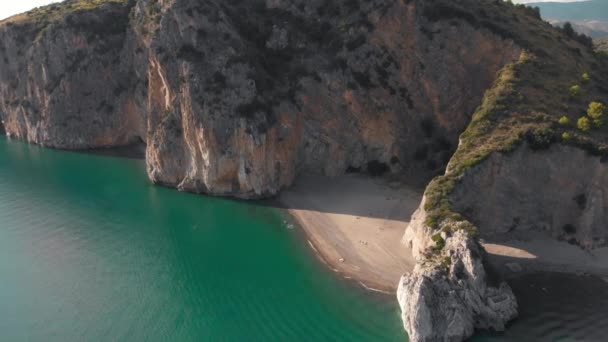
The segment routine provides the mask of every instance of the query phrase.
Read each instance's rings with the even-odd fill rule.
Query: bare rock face
[[[271,196],[292,183],[298,173],[339,175],[350,169],[378,174],[389,171],[407,173],[429,180],[446,165],[472,112],[502,66],[516,59],[521,51],[514,43],[458,18],[430,20],[425,14],[427,3],[420,1],[375,0],[367,2],[286,0],[219,1],[171,0],[110,1],[94,6],[79,0],[73,0],[0,23],[0,115],[9,136],[48,146],[69,149],[123,145],[139,139],[146,141],[148,174],[153,182],[201,193],[248,198]]]
[[[560,145],[556,145],[546,150],[536,151],[524,146],[509,154],[495,153],[482,163],[468,171],[451,196],[451,200],[456,210],[477,226],[482,237],[489,239],[532,231],[544,232],[557,239],[573,242],[589,249],[608,245],[608,214],[605,209],[608,205],[608,195],[605,190],[608,185],[608,166],[601,158],[593,156],[578,148]],[[469,189],[483,189],[483,191],[473,191]]]
[[[130,96],[130,52],[124,51],[126,33],[129,22],[128,16],[130,9],[126,4],[110,3],[95,9],[69,13],[54,19],[23,20],[16,18],[0,25],[0,113],[7,135],[34,143],[59,148],[75,149],[123,145],[137,140],[144,129],[141,125],[143,113],[137,111]]]
[[[497,70],[518,56],[520,50],[511,42],[457,20],[431,22],[422,15],[424,3],[381,0],[362,2],[353,7],[347,2],[285,0],[240,2],[176,0],[160,3],[141,0],[134,8],[134,32],[147,54],[147,159],[149,176],[155,182],[190,191],[247,198],[270,196],[292,183],[298,172],[340,176],[348,169],[379,173],[391,170],[421,174],[428,179],[447,163],[456,145],[458,135],[468,123],[468,115],[480,101],[483,92],[491,83]]]
[[[404,326],[409,335],[410,341],[417,342],[450,341],[458,342],[471,337],[476,329],[491,329],[497,331],[504,331],[506,323],[517,316],[517,304],[514,294],[508,285],[503,282],[494,283],[487,275],[483,264],[482,249],[465,231],[460,230],[445,239],[445,246],[440,254],[431,259],[418,263],[413,272],[402,277],[398,289],[397,296],[401,307]]]

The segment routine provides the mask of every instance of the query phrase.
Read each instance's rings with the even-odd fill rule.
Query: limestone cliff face
[[[468,171],[450,196],[455,209],[477,226],[482,237],[489,239],[525,232],[532,230],[544,232],[555,238],[576,243],[587,249],[606,246],[608,242],[608,214],[605,209],[608,205],[608,165],[599,157],[590,155],[582,149],[566,146],[556,145],[547,150],[534,151],[524,146],[509,154],[496,153],[483,163]],[[484,191],[470,191],[479,187]]]
[[[105,4],[97,9],[70,13],[51,21],[38,20],[30,21],[10,20],[0,25],[0,113],[6,132],[9,136],[52,147],[74,149],[122,145],[133,141],[142,133],[141,118],[144,114],[137,111],[132,104],[132,97],[128,94],[130,87],[130,51],[123,51],[128,23],[129,7],[124,4]]]
[[[11,20],[0,25],[0,112],[8,135],[31,142],[66,149],[122,145],[141,138],[147,143],[147,163],[150,180],[189,191],[247,198],[270,196],[291,183],[298,173],[338,175],[349,169],[406,172],[428,180],[446,165],[471,114],[500,67],[518,57],[519,49],[511,42],[459,19],[430,21],[424,16],[425,2],[381,0],[360,3],[293,0],[217,1],[172,0],[168,1],[140,0],[136,2],[109,2],[92,9],[68,12],[48,20]]]
[[[445,244],[439,261],[428,260],[418,263],[413,272],[402,277],[399,286],[397,296],[402,309],[404,325],[409,334],[410,340],[416,342],[449,341],[461,341],[471,337],[476,329],[490,329],[500,331],[504,330],[506,323],[517,316],[517,302],[509,286],[503,282],[493,283],[486,273],[482,260],[483,251],[476,241],[470,238],[466,232],[461,230],[450,236],[445,236]]]
[[[430,21],[423,15],[425,3],[379,0],[362,3],[290,0],[228,2],[183,0],[158,1],[140,0],[136,2],[109,2],[92,9],[67,12],[49,19],[33,13],[28,20],[10,20],[0,25],[0,111],[7,135],[47,146],[70,149],[122,145],[142,138],[147,144],[147,166],[152,181],[188,191],[253,198],[273,195],[292,182],[298,172],[339,175],[350,168],[381,172],[387,170],[406,172],[429,179],[445,166],[471,113],[501,67],[516,58],[520,50],[511,42],[460,20]]]
[[[510,287],[503,280],[491,279],[484,265],[485,252],[474,236],[456,222],[443,226],[441,230],[433,229],[427,225],[427,214],[424,208],[427,198],[423,198],[420,208],[416,212],[407,228],[403,241],[412,251],[418,262],[413,272],[406,274],[402,277],[398,288],[397,297],[401,307],[404,326],[412,342],[441,341],[462,341],[472,336],[476,329],[504,330],[507,323],[518,315],[518,307],[516,299]],[[479,194],[478,188],[474,187],[468,190]]]
[[[421,13],[425,6],[422,2],[376,1],[361,3],[359,7],[340,2],[284,0],[236,2],[232,5],[217,1],[172,0],[160,3],[140,1],[134,12],[141,20],[134,26],[139,38],[147,48],[148,172],[153,181],[190,191],[250,198],[272,195],[291,183],[299,172],[338,175],[350,169],[380,168],[431,176],[446,164],[472,111],[500,68],[517,57],[520,51],[512,42],[474,28],[464,22],[429,22]]]

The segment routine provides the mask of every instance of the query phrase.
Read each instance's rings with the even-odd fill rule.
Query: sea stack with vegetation
[[[194,193],[250,199],[273,197],[303,175],[337,176],[350,172],[399,175],[430,184],[403,237],[403,248],[411,249],[417,263],[413,271],[402,277],[397,294],[411,341],[463,341],[477,329],[502,330],[517,314],[517,302],[509,286],[491,268],[479,239],[539,231],[589,250],[608,245],[606,184],[608,79],[608,57],[593,46],[591,39],[567,29],[558,29],[541,20],[538,10],[498,0],[128,0],[68,0],[4,20],[0,25],[0,117],[7,136],[54,148],[75,149],[121,146],[140,141],[146,144],[146,165],[150,181]]]

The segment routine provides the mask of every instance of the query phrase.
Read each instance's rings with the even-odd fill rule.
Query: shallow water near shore
[[[278,210],[254,204],[187,194],[151,185],[147,182],[143,161],[57,151],[5,140],[0,138],[0,324],[2,341],[102,341],[399,341],[406,340],[399,316],[399,309],[394,297],[374,294],[341,279],[321,266],[295,231],[287,228]]]

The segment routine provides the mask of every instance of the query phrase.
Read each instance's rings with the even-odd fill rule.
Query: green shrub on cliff
[[[605,106],[600,102],[591,102],[589,105],[587,112],[588,117],[592,120],[595,127],[599,128],[603,126],[605,122],[604,114],[605,112]]]
[[[590,81],[590,77],[588,73],[583,73],[581,77],[581,82],[584,83],[588,83]]]
[[[433,242],[435,242],[435,246],[433,247],[433,251],[436,252],[440,252],[445,246],[445,241],[439,232],[436,234],[435,234],[431,237]]]
[[[564,132],[562,135],[562,140],[565,142],[571,141],[572,139],[572,134],[568,133],[569,132]]]
[[[575,85],[571,87],[570,86],[569,93],[570,98],[578,98],[581,94],[581,88],[579,85]]]
[[[570,119],[568,118],[569,117],[563,116],[558,120],[560,121],[558,121],[560,125],[564,126],[568,126],[570,123]]]
[[[591,123],[589,119],[585,116],[581,117],[580,117],[577,122],[577,128],[582,131],[584,132],[588,132],[591,128]]]

